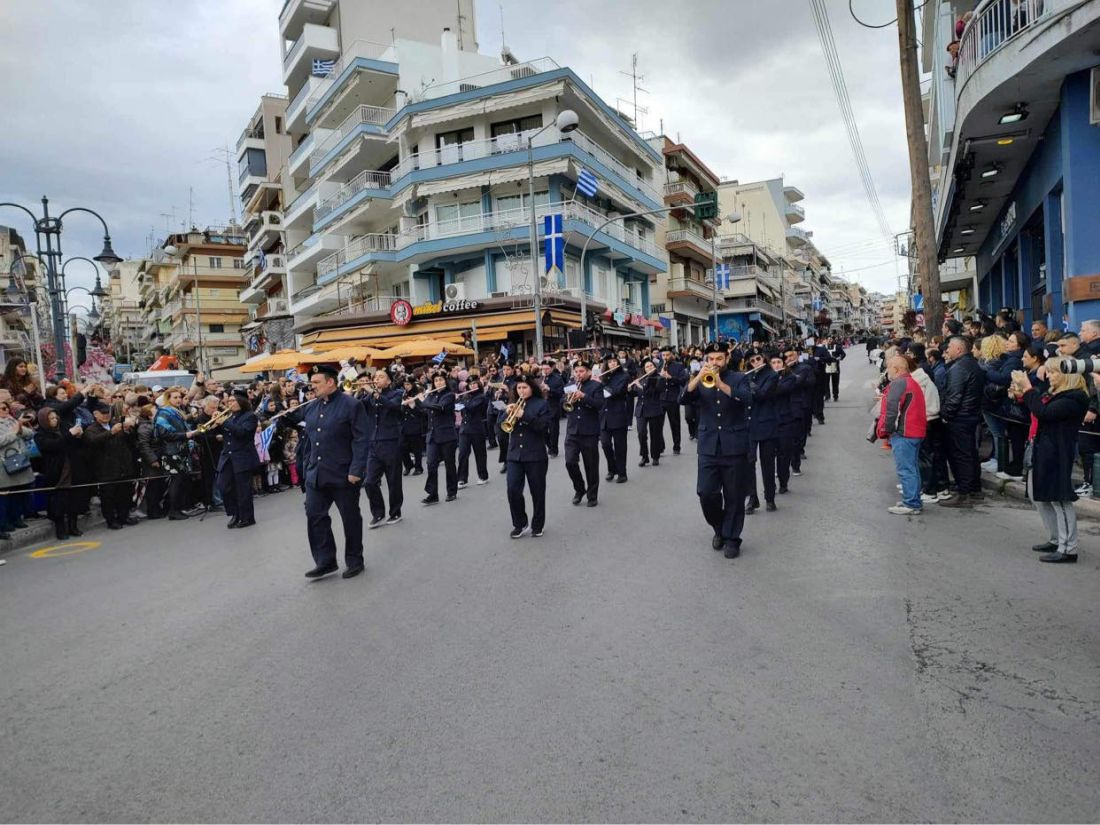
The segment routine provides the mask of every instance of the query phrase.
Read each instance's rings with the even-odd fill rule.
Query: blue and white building
[[[1081,321],[1100,316],[1100,111],[1100,0],[983,0],[979,3],[941,0],[927,3],[923,10],[924,67],[933,81],[925,100],[936,228],[941,259],[968,259],[968,266],[956,270],[960,283],[944,283],[944,291],[968,288],[977,294],[977,306],[988,313],[1005,306],[1019,309],[1023,322],[1045,318],[1052,328],[1077,327]],[[958,59],[953,62],[947,48],[956,38],[956,22],[972,9],[973,13],[957,43]]]
[[[600,227],[608,218],[661,207],[663,157],[573,72],[546,57],[521,63],[509,53],[490,58],[475,51],[472,3],[420,2],[415,14],[390,3],[378,3],[378,14],[354,34],[343,29],[351,3],[289,0],[279,22],[286,42],[287,124],[294,143],[285,178],[290,189],[284,224],[290,305],[303,346],[360,343],[384,346],[424,334],[453,339],[469,329],[486,346],[508,341],[513,354],[532,352],[534,316],[530,310],[535,277],[540,277],[547,309],[543,317],[548,349],[565,343],[565,330],[580,326],[579,291],[587,290],[590,310],[611,315],[602,325],[609,336],[646,338],[650,279],[667,268],[665,251],[655,244],[653,219],[625,219]],[[562,215],[564,266],[545,276],[542,258],[543,218]],[[559,133],[555,119],[565,109],[576,113],[579,129]],[[541,246],[533,268],[528,244],[533,209]],[[576,191],[582,170],[597,178],[595,196]],[[415,310],[410,324],[390,319],[395,302]],[[579,257],[586,238],[595,232],[581,273]]]

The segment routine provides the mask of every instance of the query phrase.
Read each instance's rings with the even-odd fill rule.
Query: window
[[[234,269],[244,269],[244,263],[243,259],[239,258],[234,258],[233,261]]]
[[[651,304],[651,312],[655,314],[663,313],[667,310],[664,304]]]
[[[472,127],[443,133],[436,134],[436,146],[439,157],[439,164],[457,163],[464,159],[461,144],[473,141],[474,137],[474,131]]]
[[[209,267],[213,269],[218,269],[222,268],[222,257],[209,257]]]
[[[208,331],[211,333],[224,333],[225,331],[224,324],[218,323],[213,323],[208,325]]]
[[[458,232],[473,231],[481,226],[481,206],[479,200],[460,204],[456,203],[435,206],[435,221],[441,232]]]
[[[275,124],[275,130],[277,134],[284,134],[283,125],[283,121],[282,117],[276,116],[274,120]]]
[[[407,281],[393,283],[392,293],[395,297],[408,298],[410,293],[409,290],[409,285]]]
[[[494,202],[494,212],[504,212],[528,207],[530,203],[530,196],[526,191],[521,194],[509,195],[497,197]],[[542,206],[549,203],[549,191],[535,192],[535,202],[537,206]]]
[[[542,127],[543,123],[541,113],[534,115],[491,124],[491,136],[495,138],[501,135],[518,133],[531,130],[536,130]]]

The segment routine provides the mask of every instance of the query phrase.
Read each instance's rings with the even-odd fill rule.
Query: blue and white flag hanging
[[[731,268],[729,264],[723,263],[718,263],[715,268],[717,289],[728,290],[730,286]]]
[[[445,349],[431,359],[434,364],[441,364],[445,361],[447,354]]]
[[[577,192],[589,197],[594,197],[598,189],[598,180],[592,173],[587,170],[582,168],[578,176],[577,185]]]
[[[277,425],[276,423],[272,423],[261,432],[259,437],[261,450],[266,453],[269,452],[271,443],[275,433]]]
[[[563,230],[563,219],[561,214],[544,215],[544,231],[545,237],[544,246],[545,272],[559,276],[564,270],[564,254],[565,240]]]
[[[322,59],[313,59],[312,64],[312,75],[315,77],[327,77],[332,71],[336,63],[335,59],[326,60]]]
[[[267,258],[265,253],[262,250],[258,252],[258,264],[261,272],[266,269],[267,263]]]
[[[500,349],[500,357],[506,361],[509,357],[511,352],[507,342],[501,344]]]

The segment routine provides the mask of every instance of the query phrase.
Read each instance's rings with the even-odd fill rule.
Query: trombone
[[[212,429],[222,425],[233,412],[227,409],[224,409],[219,411],[206,422],[199,425],[195,430],[199,433],[205,433]]]
[[[518,417],[517,413],[525,409],[525,399],[520,399],[512,404],[508,405],[508,414],[504,421],[500,425],[502,432],[509,434],[514,431]]]

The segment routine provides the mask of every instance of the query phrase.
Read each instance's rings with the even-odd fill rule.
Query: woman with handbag
[[[73,457],[79,445],[84,429],[78,424],[63,430],[59,413],[55,409],[43,408],[38,413],[39,428],[34,438],[41,453],[42,480],[46,488],[55,488],[48,494],[47,515],[55,524],[56,538],[63,541],[82,534],[77,525],[78,513],[78,500],[73,494]]]
[[[0,454],[3,460],[3,466],[0,470],[0,538],[10,538],[10,530],[27,526],[23,519],[28,493],[24,492],[34,482],[34,473],[31,467],[31,457],[25,439],[33,438],[33,430],[28,426],[33,413],[24,413],[22,418],[17,419],[12,416],[12,402],[3,400],[0,404]]]

